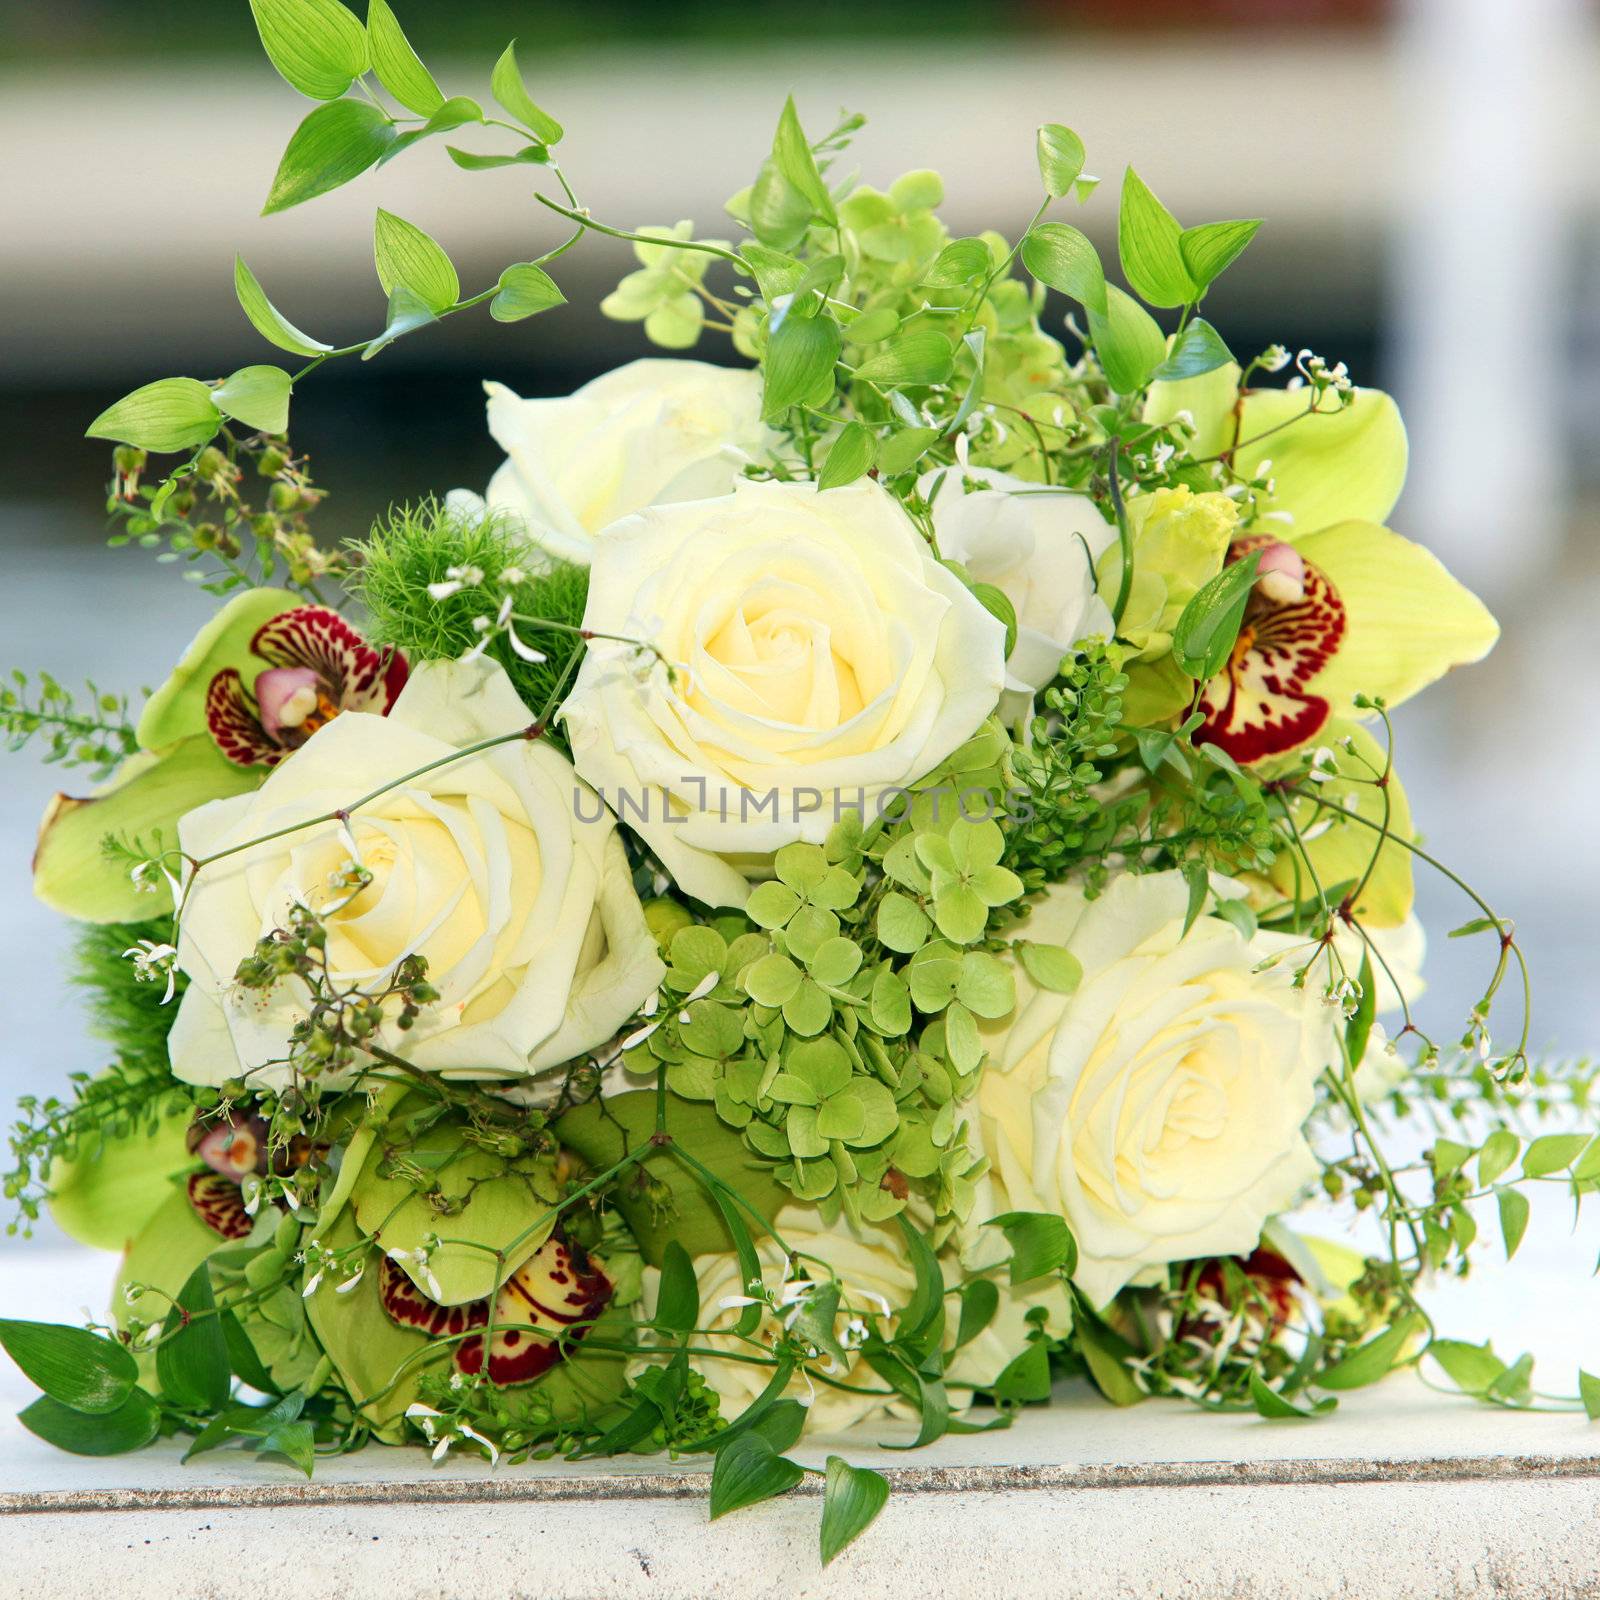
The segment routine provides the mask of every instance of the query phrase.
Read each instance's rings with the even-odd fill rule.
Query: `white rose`
[[[558,557],[581,565],[590,562],[595,536],[611,522],[656,503],[696,499],[728,493],[747,461],[764,454],[773,436],[762,422],[762,383],[755,370],[722,368],[691,360],[640,359],[608,373],[562,398],[522,399],[499,383],[487,383],[489,431],[508,456],[487,487],[487,508],[512,513],[522,521],[534,542]]]
[[[378,1041],[419,1067],[467,1080],[526,1080],[607,1041],[656,987],[663,970],[632,884],[623,844],[610,820],[579,821],[576,775],[565,758],[543,741],[518,740],[451,762],[454,749],[529,726],[532,718],[498,665],[432,662],[416,668],[389,716],[342,712],[272,771],[259,791],[206,804],[180,820],[180,847],[200,859],[343,807],[392,779],[398,785],[351,815],[346,827],[327,821],[246,848],[199,870],[181,918],[178,965],[191,977],[169,1040],[173,1071],[184,1081],[212,1084],[246,1074],[257,1088],[283,1085],[290,1030],[306,1013],[306,995],[298,980],[284,980],[270,996],[242,992],[232,983],[238,964],[297,902],[326,912],[328,975],[335,985],[377,986],[405,956],[425,957],[427,981],[441,992],[407,1032],[387,1026]],[[373,880],[355,895],[335,884],[355,855]]]
[[[1183,934],[1189,887],[1178,872],[1118,876],[1094,902],[1070,885],[1053,889],[1020,930],[1024,938],[1065,945],[1083,965],[1082,982],[1070,997],[1040,989],[1018,970],[1018,1005],[1010,1019],[989,1026],[990,1055],[975,1098],[974,1141],[993,1164],[965,1233],[968,1265],[987,1266],[1003,1248],[983,1219],[1008,1209],[1057,1213],[1071,1225],[1081,1252],[1076,1282],[1098,1306],[1151,1266],[1207,1255],[1246,1253],[1256,1246],[1265,1219],[1288,1204],[1317,1169],[1301,1129],[1312,1108],[1315,1080],[1336,1054],[1333,1011],[1316,993],[1293,988],[1293,961],[1256,972],[1261,959],[1298,941],[1267,933],[1247,942],[1229,922],[1204,914]]]
[[[925,775],[972,734],[995,708],[1003,680],[1004,628],[931,553],[895,499],[871,481],[820,493],[808,484],[742,482],[724,499],[655,507],[612,527],[597,547],[584,623],[589,630],[651,640],[676,670],[642,671],[637,651],[592,646],[563,710],[578,769],[645,838],[684,892],[711,905],[742,905],[773,851],[796,840],[819,842],[846,808],[868,808]]]
[[[892,1335],[895,1312],[909,1304],[916,1288],[915,1274],[898,1226],[854,1229],[844,1217],[829,1224],[814,1207],[790,1206],[773,1219],[784,1242],[802,1258],[802,1269],[814,1282],[836,1277],[842,1290],[834,1331],[848,1351],[862,1338],[874,1315],[884,1336]],[[1015,1290],[998,1275],[999,1307],[987,1328],[950,1358],[946,1375],[953,1410],[969,1407],[974,1389],[989,1387],[1024,1346],[1031,1330],[1027,1311],[1043,1305],[1049,1334],[1061,1338],[1070,1329],[1070,1304],[1060,1283],[1031,1284]],[[816,1382],[814,1393],[803,1376],[795,1376],[786,1393],[809,1403],[811,1428],[823,1434],[841,1433],[875,1417],[913,1418],[915,1410],[899,1398],[883,1392],[887,1387],[867,1363],[853,1354],[845,1370],[830,1375],[854,1388],[880,1391],[863,1395]],[[738,1321],[746,1291],[737,1257],[732,1252],[700,1256],[694,1262],[700,1298],[700,1347],[747,1354],[752,1347],[722,1332]],[[720,1397],[722,1418],[729,1421],[762,1392],[772,1374],[769,1367],[717,1356],[696,1355],[693,1363]],[[770,1236],[757,1245],[768,1290],[782,1296],[784,1256]],[[655,1269],[645,1269],[641,1312],[647,1322],[654,1315],[661,1274]],[[955,1343],[960,1310],[954,1296],[946,1298],[945,1348]],[[771,1311],[766,1311],[754,1337],[762,1341],[778,1333]],[[959,1281],[960,1267],[948,1258],[941,1263],[948,1282]]]
[[[1017,614],[1016,640],[1007,662],[1005,715],[1026,713],[1032,694],[1055,678],[1063,657],[1079,642],[1096,635],[1109,638],[1113,631],[1111,615],[1096,589],[1095,562],[1115,539],[1115,531],[1086,495],[1045,488],[994,470],[958,467],[939,474],[927,474],[919,487],[932,494],[932,515],[940,555],[963,564],[975,581],[991,584],[1005,594]]]

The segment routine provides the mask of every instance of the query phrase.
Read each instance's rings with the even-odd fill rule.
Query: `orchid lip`
[[[281,741],[285,732],[299,729],[316,710],[323,686],[319,676],[311,667],[268,667],[257,676],[254,691],[262,725],[268,736]]]

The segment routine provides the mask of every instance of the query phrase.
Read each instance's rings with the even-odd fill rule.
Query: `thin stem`
[[[743,259],[733,251],[703,241],[683,240],[668,236],[651,236],[611,227],[596,221],[579,209],[563,205],[542,193],[536,193],[535,198],[541,204],[592,231],[631,242],[701,252],[743,267]]]

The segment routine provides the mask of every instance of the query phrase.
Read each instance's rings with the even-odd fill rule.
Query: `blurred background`
[[[1020,229],[1037,203],[1034,127],[1053,119],[1080,131],[1104,188],[1075,216],[1113,261],[1116,189],[1130,161],[1185,223],[1262,215],[1268,224],[1207,305],[1234,350],[1308,346],[1397,394],[1412,433],[1413,473],[1393,524],[1429,544],[1485,596],[1506,627],[1497,653],[1400,712],[1399,764],[1430,846],[1516,920],[1536,976],[1535,1047],[1556,1056],[1600,1048],[1600,856],[1593,819],[1600,785],[1600,187],[1592,154],[1600,131],[1600,7],[1582,0],[905,0],[679,0],[395,0],[399,17],[447,92],[483,94],[490,65],[513,34],[535,96],[567,125],[564,162],[585,205],[622,227],[692,218],[702,235],[718,233],[723,199],[751,180],[788,91],[815,137],[845,108],[870,119],[844,164],[877,185],[924,165],[945,174],[951,230]],[[210,377],[270,356],[237,310],[230,277],[237,250],[290,319],[337,345],[377,331],[384,309],[371,266],[371,211],[389,207],[435,234],[455,256],[468,292],[558,240],[557,220],[527,200],[528,169],[462,174],[435,141],[335,195],[271,219],[257,216],[282,147],[305,106],[263,60],[244,0],[4,0],[0,22],[0,661],[131,690],[158,682],[211,603],[145,554],[103,549],[107,448],[81,437],[96,412],[141,381],[178,372]],[[398,344],[373,363],[336,362],[295,397],[296,441],[331,497],[318,519],[324,537],[357,536],[390,501],[486,481],[498,454],[483,429],[480,380],[493,376],[528,394],[560,393],[647,348],[638,326],[606,322],[594,307],[632,262],[628,246],[591,238],[561,262],[570,306],[510,328],[469,313]],[[0,960],[10,1021],[0,1048],[0,1104],[100,1064],[60,970],[68,933],[29,899],[28,851],[53,776],[25,753],[0,768]],[[1443,1039],[1456,1035],[1494,954],[1486,942],[1442,938],[1473,911],[1448,884],[1423,876],[1419,906],[1434,936],[1422,1020]],[[1570,1245],[1558,1205],[1524,1247],[1534,1270]],[[1519,1295],[1491,1273],[1471,1306],[1479,1321],[1509,1314]],[[1591,1228],[1578,1245],[1579,1276],[1597,1248]],[[695,355],[729,359],[710,334]]]

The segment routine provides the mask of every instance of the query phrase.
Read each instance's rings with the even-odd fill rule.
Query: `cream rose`
[[[297,980],[285,981],[266,999],[233,986],[237,965],[296,902],[325,911],[329,973],[335,984],[373,986],[410,954],[426,958],[428,981],[441,992],[407,1032],[387,1030],[380,1041],[419,1067],[458,1078],[511,1081],[536,1098],[528,1079],[606,1041],[657,986],[663,970],[632,884],[621,840],[610,819],[581,822],[575,811],[577,780],[568,761],[544,742],[519,740],[421,772],[463,746],[526,727],[533,719],[498,666],[483,663],[425,663],[412,676],[388,717],[348,711],[331,719],[250,794],[209,802],[179,822],[180,846],[192,858],[204,858],[344,806],[390,780],[398,785],[339,824],[323,822],[243,849],[199,871],[181,918],[178,964],[191,979],[169,1040],[173,1073],[184,1081],[212,1084],[247,1074],[258,1088],[284,1084],[290,1030],[305,1014],[306,995]],[[337,882],[355,859],[373,880],[353,896]]]
[[[1098,594],[1095,564],[1115,538],[1115,531],[1086,495],[1053,490],[987,468],[957,468],[926,476],[920,486],[931,500],[934,529],[941,557],[961,563],[975,580],[993,585],[1006,595],[1016,612],[1016,639],[1006,664],[1005,715],[1026,714],[1033,694],[1055,678],[1063,657],[1079,642],[1097,634],[1109,638],[1113,630],[1110,612]]]
[[[873,810],[885,794],[924,776],[994,712],[1003,681],[1004,628],[931,553],[895,499],[871,481],[820,493],[810,484],[743,482],[726,498],[654,508],[613,526],[596,549],[584,626],[598,632],[650,640],[675,669],[642,670],[640,653],[623,646],[592,645],[563,711],[578,770],[648,842],[684,892],[711,905],[742,905],[773,851],[795,840],[820,841],[846,807]]]
[[[852,1351],[873,1315],[886,1335],[893,1330],[893,1313],[911,1302],[917,1282],[898,1226],[854,1228],[843,1218],[829,1224],[814,1207],[790,1206],[774,1220],[785,1243],[801,1257],[801,1270],[814,1281],[837,1278],[842,1292],[834,1331],[851,1356],[847,1369],[832,1375],[842,1383],[880,1393],[862,1395],[817,1382],[814,1395],[805,1378],[797,1375],[787,1393],[809,1403],[810,1427],[823,1434],[841,1433],[873,1418],[915,1416],[904,1400],[884,1394],[885,1383]],[[974,1390],[989,1387],[1025,1344],[1031,1330],[1027,1312],[1042,1305],[1048,1333],[1061,1338],[1070,1329],[1070,1304],[1060,1283],[1033,1284],[1016,1290],[998,1275],[999,1306],[989,1326],[951,1357],[946,1374],[953,1410],[966,1409]],[[699,1346],[740,1354],[751,1348],[720,1331],[731,1328],[740,1314],[745,1290],[737,1257],[730,1253],[703,1255],[694,1261],[701,1305]],[[771,1368],[714,1355],[693,1357],[694,1364],[721,1398],[723,1419],[731,1420],[765,1388]],[[757,1246],[768,1291],[784,1294],[784,1256],[770,1236]],[[660,1275],[654,1268],[645,1270],[641,1313],[647,1321],[654,1315]],[[955,1343],[958,1315],[957,1303],[946,1300],[946,1349]],[[777,1333],[771,1312],[766,1312],[757,1339]],[[960,1267],[952,1260],[942,1261],[948,1283],[959,1281]]]
[[[1068,1220],[1080,1247],[1077,1283],[1098,1306],[1151,1266],[1205,1255],[1246,1253],[1257,1244],[1264,1220],[1287,1205],[1317,1169],[1301,1129],[1311,1110],[1316,1077],[1336,1054],[1332,1011],[1317,993],[1293,988],[1293,961],[1257,972],[1261,959],[1298,941],[1264,933],[1247,942],[1229,922],[1204,914],[1183,933],[1189,888],[1179,872],[1119,876],[1094,902],[1070,885],[1054,888],[1020,931],[1031,940],[1065,945],[1083,965],[1083,980],[1071,997],[1039,989],[1018,970],[1018,1006],[1010,1018],[988,1028],[991,1053],[972,1110],[975,1142],[992,1164],[965,1235],[968,1265],[985,1266],[1004,1250],[982,1220],[1008,1209],[1053,1212]]]
[[[562,398],[522,399],[499,383],[487,383],[489,432],[508,455],[486,491],[488,509],[513,514],[523,522],[532,541],[558,558],[588,564],[595,536],[611,522],[656,503],[696,499],[728,493],[747,461],[764,455],[773,437],[761,419],[761,381],[755,370],[722,368],[691,360],[641,359],[611,371]]]

